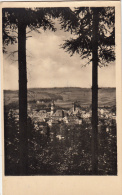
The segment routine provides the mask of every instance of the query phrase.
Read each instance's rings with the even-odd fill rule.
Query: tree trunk
[[[26,63],[26,26],[25,24],[20,17],[19,19],[18,17],[18,56],[19,74],[19,122],[20,140],[20,175],[26,175],[27,173],[28,155],[27,150],[27,145],[28,140],[27,135],[27,80]]]
[[[93,60],[92,63],[92,173],[93,175],[97,175],[98,173],[98,10],[97,8],[93,8],[93,29],[92,46],[92,56]]]

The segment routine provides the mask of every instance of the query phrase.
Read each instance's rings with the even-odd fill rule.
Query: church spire
[[[51,107],[51,116],[54,112],[54,100],[52,100]]]
[[[73,104],[73,114],[75,111],[75,101]]]

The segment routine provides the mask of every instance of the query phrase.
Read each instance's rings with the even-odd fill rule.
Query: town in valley
[[[91,134],[92,128],[91,124],[92,110],[90,102],[90,96],[91,92],[90,89],[74,88],[55,88],[53,89],[38,89],[28,91],[28,128],[29,156],[31,162],[29,166],[30,174],[59,175],[70,175],[74,174],[79,175],[85,174],[91,175]],[[98,158],[99,162],[99,174],[111,174],[109,175],[116,174],[116,165],[117,161],[116,156],[116,117],[115,94],[115,89],[100,89],[99,96],[100,101],[98,107],[98,148],[99,154]],[[8,122],[7,131],[10,132],[8,127],[14,126],[14,146],[14,150],[18,150],[19,146],[19,123],[19,111],[17,95],[17,91],[5,91],[5,117],[7,118],[5,126],[6,126]],[[12,146],[13,142],[10,138],[10,136],[7,136],[9,139],[6,140],[8,148]],[[102,105],[102,99],[104,99],[104,105]],[[9,154],[6,158],[12,158]],[[16,162],[19,163],[19,156]],[[106,100],[104,98],[106,92]],[[111,101],[110,98],[110,93],[111,95]]]

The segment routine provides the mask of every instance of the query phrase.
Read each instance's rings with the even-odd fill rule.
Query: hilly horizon
[[[56,105],[64,107],[71,107],[72,103],[76,101],[78,101],[81,106],[87,106],[91,105],[92,96],[92,92],[91,88],[70,87],[61,88],[57,87],[55,88],[34,88],[28,89],[28,103],[34,101],[50,101],[54,100]],[[111,106],[116,105],[116,88],[100,88],[98,91],[98,105],[101,106]],[[18,102],[19,98],[18,97],[18,90],[4,90],[4,99],[5,105],[7,105],[11,103],[15,103]]]
[[[70,88],[70,89],[74,88],[79,89],[92,89],[92,87],[36,87],[34,88],[27,88],[27,90],[31,90],[36,89],[34,90],[39,89],[69,89]],[[116,89],[116,87],[99,87],[99,89]],[[3,91],[19,91],[19,89],[3,89]]]

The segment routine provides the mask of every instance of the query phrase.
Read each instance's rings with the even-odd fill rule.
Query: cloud
[[[3,69],[3,74],[4,72],[3,77],[3,88],[5,89],[9,89],[13,90],[18,89],[18,66],[11,64],[11,61],[10,63],[9,59],[5,59],[7,60],[4,60]]]
[[[27,44],[27,67],[28,83],[28,87],[63,87],[67,86],[80,87],[92,87],[92,66],[91,64],[86,67],[81,68],[86,62],[86,60],[81,60],[80,55],[74,54],[71,58],[69,54],[62,49],[60,47],[64,40],[71,38],[71,33],[59,30],[59,25],[57,22],[58,28],[57,32],[52,32],[48,30],[44,32],[40,30],[41,34],[34,31],[28,35],[33,37],[27,39],[26,46]],[[11,60],[17,60],[17,54],[6,59],[4,54],[4,89],[11,89],[18,88],[18,63]],[[115,86],[115,63],[112,63],[107,67],[99,69],[99,86],[106,87],[111,87]],[[10,53],[11,52],[17,49],[17,44],[6,47]],[[13,64],[10,66],[11,62]]]

